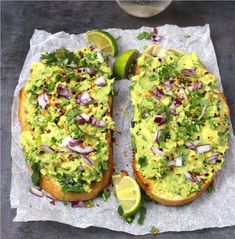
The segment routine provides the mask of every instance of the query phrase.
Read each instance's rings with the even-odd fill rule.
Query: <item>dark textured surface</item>
[[[176,24],[180,26],[202,25],[209,23],[211,27],[211,34],[217,55],[225,94],[227,97],[231,112],[231,118],[235,128],[235,32],[235,2],[174,2],[163,12],[157,16],[149,19],[140,19],[132,17],[126,14],[113,2],[33,2],[2,2],[1,13],[1,20],[2,24],[1,29],[1,80],[2,84],[1,95],[2,102],[1,117],[1,174],[2,178],[1,185],[1,221],[2,239],[24,239],[55,238],[59,239],[70,238],[129,238],[134,237],[127,234],[96,228],[81,229],[54,222],[41,222],[13,223],[12,221],[16,211],[10,208],[9,195],[10,191],[11,171],[10,142],[10,109],[13,94],[18,78],[20,72],[29,47],[29,40],[35,28],[42,29],[54,33],[62,30],[71,33],[79,33],[96,28],[107,28],[111,27],[128,28],[138,28],[144,25],[149,26],[168,24]],[[226,239],[235,238],[235,227],[219,229],[207,229],[193,232],[171,233],[160,234],[158,238],[222,238]],[[153,238],[149,234],[140,238]]]

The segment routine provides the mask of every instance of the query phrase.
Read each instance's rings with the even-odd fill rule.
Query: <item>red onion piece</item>
[[[163,84],[166,89],[166,90],[170,91],[172,88],[171,83],[171,79],[168,79],[168,80],[163,83]]]
[[[38,97],[38,104],[40,105],[43,110],[44,110],[49,103],[49,99],[47,94],[48,93],[44,92]]]
[[[165,153],[157,148],[158,147],[151,146],[150,149],[155,155],[164,156],[165,154]]]
[[[53,149],[49,146],[45,144],[41,144],[40,147],[42,148],[47,152],[51,153],[55,153],[55,150]]]
[[[99,77],[95,80],[95,84],[98,86],[106,86],[107,84],[106,80],[101,76]]]
[[[191,76],[195,74],[197,68],[195,67],[190,68],[192,69],[185,69],[181,70],[181,73],[186,76]]]
[[[30,187],[29,189],[29,193],[30,192],[34,195],[38,197],[43,197],[44,195],[44,193],[36,188],[34,187]]]
[[[211,150],[211,145],[209,144],[204,144],[206,145],[197,146],[197,153],[200,153],[198,154],[202,153],[207,152]]]
[[[161,134],[161,130],[160,130],[156,131],[156,132],[153,139],[154,142],[159,143],[160,136]]]
[[[84,92],[77,98],[77,102],[83,104],[81,105],[86,105],[90,103],[92,100],[92,99],[89,93],[88,92]]]
[[[159,35],[158,36],[158,31],[157,27],[153,27],[152,31],[153,29],[153,34],[151,38],[152,41],[157,42],[161,41],[161,40],[163,37]]]
[[[186,142],[185,144],[188,148],[193,149],[195,149],[197,146],[199,142],[199,140],[196,140],[192,142]]]
[[[207,105],[206,103],[203,107],[201,115],[204,116],[206,111]]]
[[[202,83],[201,81],[197,82],[196,81],[195,85],[194,85],[192,90],[194,91],[201,88],[203,84]]]
[[[91,165],[94,163],[93,160],[84,154],[81,154],[82,159],[88,164]]]
[[[85,207],[85,203],[82,201],[78,201],[74,202],[71,202],[71,207],[74,208],[78,208]]]
[[[212,154],[208,160],[211,164],[215,164],[216,162],[216,161],[220,155],[220,153],[218,152],[216,152]]]
[[[158,124],[159,126],[165,123],[166,123],[166,113],[165,112],[161,115],[157,115],[154,120],[154,122]]]
[[[74,140],[72,138],[68,136],[69,137],[67,137],[63,139],[61,144],[59,145],[62,147],[66,147],[69,143],[69,141]]]
[[[95,73],[93,69],[89,68],[79,68],[78,70],[78,74],[86,74],[86,73],[90,75]]]
[[[68,148],[72,151],[76,152],[80,154],[87,154],[94,151],[94,148],[90,146],[86,146],[83,148],[78,145],[74,146],[72,146],[69,144],[68,143]]]
[[[84,113],[80,115],[86,122],[89,122],[90,120],[90,116]]]
[[[155,96],[160,99],[161,98],[165,95],[164,94],[163,90],[155,86],[153,86],[152,91]]]
[[[58,95],[66,98],[69,99],[71,98],[71,92],[68,88],[61,84],[60,83],[57,87],[57,93]]]
[[[185,99],[187,99],[187,96],[184,89],[183,88],[179,88],[179,93],[183,95],[181,96]]]
[[[84,169],[84,168],[82,164],[82,162],[79,167],[79,168],[82,172]]]
[[[99,62],[102,63],[104,62],[104,59],[101,53],[99,52],[97,52],[97,57]]]
[[[185,177],[189,180],[192,181],[192,175],[188,172],[184,172]]]
[[[83,140],[79,139],[77,140],[70,140],[68,143],[68,144],[70,147],[74,147],[81,144],[82,142],[83,144]]]
[[[180,156],[181,157],[177,157],[175,160],[175,166],[179,167],[182,166],[182,157]]]

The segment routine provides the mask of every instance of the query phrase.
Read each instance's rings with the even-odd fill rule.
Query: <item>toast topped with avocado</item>
[[[170,50],[166,50],[157,45],[152,45],[146,49],[144,53],[138,58],[135,70],[135,74],[132,78],[131,99],[134,110],[134,114],[131,128],[133,147],[133,166],[135,177],[142,188],[151,198],[160,203],[166,205],[183,205],[188,203],[200,196],[203,192],[213,181],[217,173],[221,168],[224,161],[225,153],[228,148],[229,128],[229,123],[228,119],[229,111],[224,95],[218,89],[218,83],[216,77],[208,71],[199,59],[196,53],[189,54],[174,49]]]
[[[114,81],[111,70],[101,52],[91,47],[85,47],[72,53],[64,48],[59,49],[54,52],[41,55],[41,61],[31,65],[30,77],[26,85],[21,91],[19,97],[19,110],[18,112],[21,124],[22,132],[20,143],[21,143],[26,160],[32,173],[32,179],[34,184],[39,185],[47,192],[57,199],[65,201],[76,201],[92,199],[109,184],[111,175],[113,168],[111,134],[111,130],[115,127],[111,117],[112,101],[111,93]]]

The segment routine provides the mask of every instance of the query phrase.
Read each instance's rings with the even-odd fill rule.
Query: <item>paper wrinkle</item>
[[[12,145],[11,149],[12,159],[12,176],[10,200],[11,200],[11,207],[17,208],[17,214],[13,221],[34,221],[45,220],[56,221],[78,227],[85,228],[91,226],[107,228],[117,231],[122,231],[137,235],[145,234],[149,233],[152,226],[156,226],[161,232],[172,231],[188,231],[212,227],[222,227],[235,225],[235,138],[231,132],[230,145],[223,168],[218,174],[215,184],[216,193],[210,194],[206,192],[198,199],[189,205],[178,207],[166,207],[153,202],[146,202],[147,213],[144,225],[139,226],[136,219],[132,224],[125,223],[117,212],[118,203],[113,193],[106,203],[100,197],[94,200],[94,207],[89,209],[83,208],[72,209],[70,204],[66,205],[58,201],[54,207],[46,197],[40,198],[34,196],[28,192],[28,187],[32,184],[29,172],[26,165],[19,142],[20,136],[20,127],[19,120],[17,116],[18,98],[19,91],[25,84],[29,76],[30,65],[34,62],[39,60],[41,53],[63,47],[73,50],[87,45],[84,39],[84,34],[75,35],[62,32],[51,34],[45,31],[39,30],[35,30],[30,42],[30,49],[28,53],[22,70],[19,78],[19,82],[15,90],[12,108]],[[204,65],[213,73],[217,76],[220,88],[222,91],[222,86],[214,48],[210,36],[210,32],[209,25],[183,28],[173,25],[165,25],[158,28],[159,34],[163,36],[163,40],[159,44],[165,48],[176,48],[188,52],[197,52]],[[132,83],[128,80],[116,81],[115,86],[119,91],[119,95],[114,97],[113,106],[113,116],[117,130],[122,133],[113,132],[117,143],[113,145],[114,149],[113,155],[115,163],[115,169],[117,173],[122,169],[126,169],[132,176],[132,168],[131,163],[132,151],[129,131],[131,124],[132,110],[128,88]],[[143,47],[151,44],[151,40],[144,40],[140,41],[136,37],[140,32],[152,30],[148,27],[143,27],[139,29],[121,30],[123,29],[106,29],[116,37],[121,37],[118,41],[119,53],[133,47],[143,53]],[[190,38],[185,38],[184,34],[189,34]]]

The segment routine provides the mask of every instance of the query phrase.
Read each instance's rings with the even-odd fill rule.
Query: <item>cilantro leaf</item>
[[[40,167],[39,163],[34,163],[31,167],[33,171],[33,172],[31,176],[32,181],[34,185],[38,185],[39,184],[40,176]]]
[[[141,168],[147,166],[147,157],[145,156],[141,156],[143,157],[139,157],[138,162],[140,164]]]
[[[153,34],[154,33],[148,32],[142,32],[137,35],[137,39],[142,40],[147,39],[151,39],[151,38]]]
[[[66,115],[68,121],[70,121],[80,113],[79,109],[75,108],[74,108],[70,110],[69,110]]]
[[[147,209],[146,208],[142,206],[140,209],[140,215],[138,219],[138,224],[143,225],[143,224],[146,214]]]

